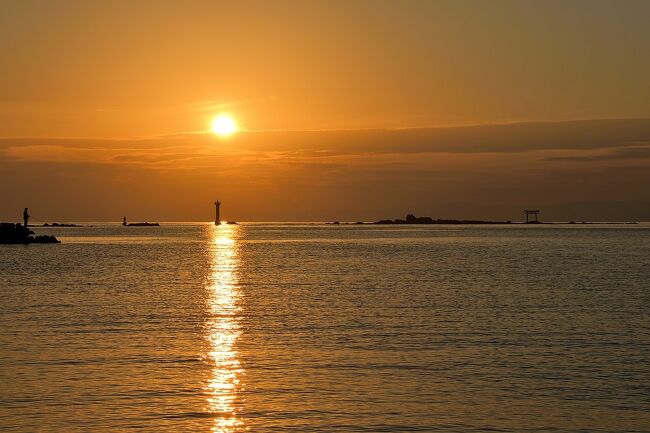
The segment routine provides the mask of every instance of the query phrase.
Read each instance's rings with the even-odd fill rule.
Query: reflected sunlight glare
[[[212,366],[211,375],[206,386],[208,410],[214,416],[213,433],[230,433],[244,429],[243,423],[238,416],[238,408],[235,402],[240,384],[240,377],[243,372],[235,345],[240,333],[239,321],[240,309],[238,302],[240,295],[237,276],[238,253],[235,240],[239,227],[232,225],[211,226],[210,242],[211,268],[207,285],[209,308],[209,315],[206,327],[206,337],[209,343],[208,360]]]

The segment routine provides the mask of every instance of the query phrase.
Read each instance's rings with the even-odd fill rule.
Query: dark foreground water
[[[61,237],[62,245],[0,246],[0,432],[109,432],[132,430],[159,432],[309,432],[504,431],[619,432],[650,431],[650,226],[516,226],[510,227],[249,225],[167,224],[160,227],[142,228],[111,225],[37,230]]]

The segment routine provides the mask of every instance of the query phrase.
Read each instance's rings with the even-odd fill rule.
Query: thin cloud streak
[[[294,131],[243,131],[223,141],[206,132],[182,133],[131,139],[0,138],[0,150],[15,147],[43,145],[83,148],[117,148],[156,149],[173,147],[194,148],[231,149],[235,151],[294,151],[331,154],[378,153],[495,153],[526,152],[540,150],[585,150],[637,146],[650,142],[650,119],[611,119],[540,123],[527,123],[446,128],[425,128],[378,130]]]

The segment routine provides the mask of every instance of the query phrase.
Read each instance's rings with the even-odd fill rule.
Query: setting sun
[[[222,137],[226,137],[231,135],[238,131],[237,125],[235,121],[232,117],[228,115],[223,114],[216,117],[212,120],[211,127],[211,131],[216,135]]]
[[[213,433],[463,431],[650,432],[650,54],[650,0],[356,0],[288,0],[40,1],[0,0],[0,433],[29,433],[34,431],[122,433],[139,426],[156,433],[198,432]]]

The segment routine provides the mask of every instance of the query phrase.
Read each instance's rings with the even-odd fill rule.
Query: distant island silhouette
[[[125,226],[141,227],[146,226],[159,226],[160,224],[156,222],[154,223],[144,222],[132,223],[128,223],[126,217],[123,217],[123,220],[122,225]]]
[[[408,214],[404,219],[397,219],[393,220],[389,219],[385,219],[373,222],[372,224],[386,225],[395,224],[403,225],[406,224],[443,224],[447,225],[452,224],[512,224],[512,221],[495,221],[473,220],[442,219],[434,219],[428,216],[418,217],[412,214]]]
[[[61,223],[55,222],[53,223],[46,223],[42,224],[42,227],[79,227],[81,226],[76,224],[70,223]]]
[[[434,219],[428,216],[418,217],[412,214],[408,214],[404,219],[384,219],[373,222],[367,224],[384,225],[407,225],[411,224],[426,225],[433,225],[437,224],[442,225],[505,225],[509,224],[516,225],[564,225],[587,224],[599,225],[618,224],[638,224],[637,222],[631,221],[619,222],[597,221],[587,221],[577,222],[573,221],[567,222],[543,222],[536,219],[518,222],[514,222],[509,220],[505,221],[472,220],[456,219]],[[327,224],[339,225],[337,224],[366,224],[365,222],[347,223],[340,223],[338,220]]]
[[[0,244],[25,244],[38,243],[42,244],[49,243],[61,243],[55,236],[46,235],[32,236],[35,233],[20,223],[0,223]]]

